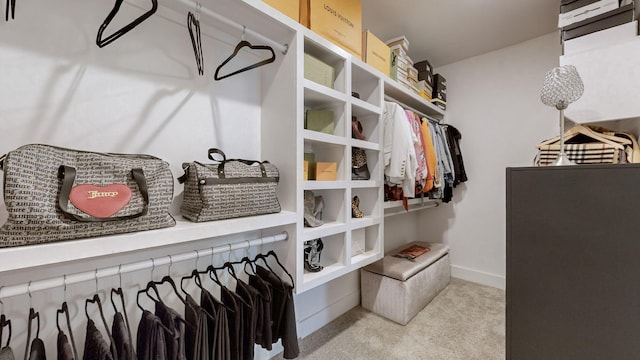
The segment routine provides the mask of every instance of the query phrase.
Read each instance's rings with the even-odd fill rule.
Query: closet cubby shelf
[[[352,111],[352,115],[357,116],[357,117],[375,114],[381,114],[382,110],[380,106],[376,106],[362,100],[355,98],[351,100],[353,106]]]
[[[304,190],[319,190],[342,189],[347,189],[347,182],[343,181],[331,181],[313,180],[309,180],[304,182]]]
[[[351,139],[351,146],[370,150],[374,150],[379,151],[381,148],[380,144],[374,143],[369,141],[365,141],[356,139]]]
[[[350,271],[350,268],[344,265],[345,264],[335,263],[336,264],[326,265],[320,272],[309,272],[305,271],[303,277],[303,283],[306,288],[311,288],[316,286],[327,282],[345,274]]]
[[[318,227],[313,228],[305,227],[303,231],[303,241],[311,240],[337,234],[346,232],[348,230],[348,226],[343,222],[325,222],[324,224]]]
[[[36,267],[86,259],[103,256],[183,243],[275,227],[293,224],[297,223],[297,216],[295,212],[283,211],[279,213],[198,223],[191,222],[177,215],[175,227],[107,236],[73,240],[34,245],[5,248],[0,249],[0,272]]]
[[[411,107],[418,111],[430,116],[440,119],[444,117],[445,112],[436,106],[426,101],[425,99],[405,88],[400,84],[390,78],[385,77],[384,81],[385,93],[388,96],[407,106]]]
[[[303,136],[306,142],[313,142],[338,145],[347,146],[347,139],[344,137],[315,131],[311,130],[303,130]]]
[[[351,188],[378,188],[382,185],[380,181],[372,180],[352,180],[351,183]]]
[[[372,262],[382,257],[382,256],[379,251],[380,250],[375,249],[375,250],[366,251],[365,253],[361,254],[353,255],[351,258],[351,264],[355,266],[360,267],[360,265],[364,266],[364,265]]]
[[[347,95],[344,93],[334,89],[328,87],[307,79],[304,79],[305,97],[305,106],[313,106],[317,104],[336,103],[346,103],[347,99]]]
[[[366,217],[362,218],[352,218],[350,223],[349,226],[350,230],[360,229],[363,228],[374,225],[380,224],[381,220],[379,217],[364,216]]]

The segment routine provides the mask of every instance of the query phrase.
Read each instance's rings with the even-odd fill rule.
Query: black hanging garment
[[[136,360],[136,358],[132,341],[126,322],[121,312],[116,312],[114,316],[112,327],[112,335],[115,347],[116,347],[118,356],[118,360]]]
[[[57,360],[75,360],[73,350],[69,341],[69,339],[63,331],[59,331],[57,337]]]
[[[272,318],[273,322],[272,331],[273,337],[272,341],[276,342],[278,339],[282,339],[282,344],[284,348],[283,358],[287,359],[292,359],[298,357],[300,352],[298,343],[295,313],[295,308],[293,298],[293,286],[287,282],[283,281],[274,273],[260,266],[256,266],[256,274],[272,285]]]
[[[271,284],[265,281],[257,275],[249,275],[249,284],[260,292],[262,303],[261,320],[258,320],[256,328],[256,338],[255,343],[267,350],[272,350],[272,345],[274,342],[272,337],[271,324],[272,320],[271,317],[272,311]]]
[[[178,312],[161,302],[155,302],[155,313],[161,321],[172,333],[173,335],[165,334],[165,338],[167,351],[167,356],[169,360],[186,360],[185,351],[184,335],[185,333],[185,322]]]
[[[242,345],[243,349],[243,360],[253,360],[254,356],[254,346],[256,334],[257,320],[257,313],[256,309],[257,299],[259,295],[258,291],[254,288],[238,279],[237,282],[235,292],[244,302],[244,316]]]
[[[154,314],[147,310],[144,310],[138,326],[136,352],[138,356],[138,360],[168,360],[166,348],[165,333],[161,320]]]
[[[241,299],[239,299],[237,295],[226,287],[222,287],[221,296],[222,303],[229,309],[228,315],[229,331],[229,337],[231,348],[231,360],[243,360],[243,351],[242,342],[243,334],[244,310]]]
[[[454,168],[455,177],[453,183],[454,187],[459,184],[468,180],[466,172],[464,166],[463,158],[459,143],[461,139],[461,134],[458,129],[451,125],[445,125],[444,130],[452,160]]]
[[[207,317],[202,307],[190,296],[192,295],[186,294],[185,315],[185,320],[187,324],[185,331],[185,354],[187,360],[211,360],[210,353]]]
[[[87,324],[83,360],[114,360],[114,358],[109,345],[105,340],[92,319],[88,319]]]
[[[220,302],[219,303],[209,291],[202,289],[201,294],[201,305],[204,310],[213,316],[213,319],[207,318],[208,326],[209,342],[211,359],[231,359],[231,349],[229,323],[227,314],[227,310]]]
[[[44,342],[39,338],[36,338],[32,341],[29,356],[29,360],[46,360],[46,354]]]

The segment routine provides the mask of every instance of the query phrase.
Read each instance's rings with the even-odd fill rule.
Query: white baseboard
[[[506,289],[506,278],[505,276],[493,274],[473,269],[463,267],[455,265],[451,265],[451,273],[452,277],[477,283],[501,289]]]
[[[339,299],[316,312],[307,318],[298,320],[298,326],[297,330],[299,338],[303,338],[326,325],[349,310],[360,304],[360,293],[359,289],[339,298]]]

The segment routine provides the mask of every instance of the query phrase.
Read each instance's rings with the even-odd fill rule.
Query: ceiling
[[[369,29],[379,38],[384,41],[403,35],[409,40],[408,56],[415,62],[427,59],[434,67],[450,64],[464,59],[496,50],[557,31],[557,23],[560,0],[361,0],[363,9],[363,29]]]

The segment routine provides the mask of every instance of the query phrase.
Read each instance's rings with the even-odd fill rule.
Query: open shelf
[[[267,228],[297,223],[297,217],[295,212],[283,211],[279,213],[248,217],[197,223],[190,222],[180,216],[176,216],[176,226],[167,228],[108,236],[56,242],[43,244],[5,248],[0,249],[0,272],[86,259],[130,251],[145,250],[156,247],[165,246],[245,232],[254,231]]]

